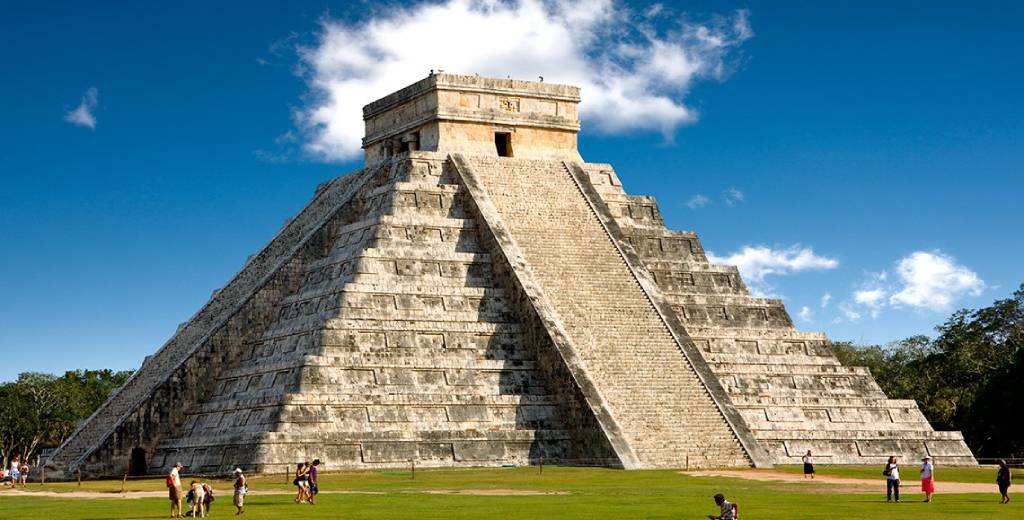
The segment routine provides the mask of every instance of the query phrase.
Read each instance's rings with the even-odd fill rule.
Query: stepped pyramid
[[[318,186],[314,198],[119,389],[46,462],[50,475],[161,473],[180,460],[189,472],[218,473],[240,466],[252,472],[283,472],[296,461],[321,457],[333,467],[490,466],[541,462],[634,468],[767,466],[795,462],[809,448],[824,463],[880,463],[893,454],[908,458],[927,453],[947,464],[975,463],[959,432],[934,432],[913,401],[888,400],[865,368],[841,366],[820,333],[797,332],[781,301],[751,297],[735,267],[710,264],[695,233],[666,229],[653,197],[627,195],[611,165],[584,163],[577,150],[579,89],[571,86],[438,73],[364,107],[366,167]]]

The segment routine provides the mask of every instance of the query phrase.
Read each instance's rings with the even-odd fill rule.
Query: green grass
[[[936,466],[935,471],[935,476],[937,480],[952,482],[981,483],[995,483],[996,467],[948,467]],[[868,479],[882,479],[882,465],[837,465],[833,466],[816,464],[815,469],[817,474],[844,477]],[[901,479],[905,481],[917,480],[919,464],[900,464]],[[802,474],[802,465],[784,465],[775,467],[776,470],[796,474]],[[1024,481],[1024,471],[1016,469],[1011,471],[1015,481],[1018,477]]]
[[[320,494],[318,506],[292,504],[290,495],[249,495],[245,518],[260,519],[299,515],[303,518],[386,519],[470,519],[497,518],[594,519],[668,519],[703,518],[716,510],[710,496],[720,491],[740,504],[742,516],[748,519],[828,518],[834,520],[880,517],[905,519],[1024,518],[1024,499],[1006,506],[999,505],[997,493],[940,495],[934,504],[922,504],[918,494],[908,494],[902,504],[886,504],[882,485],[878,494],[838,494],[830,492],[836,487],[817,483],[777,483],[714,477],[691,477],[671,471],[622,471],[599,469],[546,467],[542,476],[536,467],[520,468],[417,471],[413,481],[407,471],[393,471],[323,474],[320,487],[326,491],[348,491],[352,494]],[[0,491],[0,511],[17,513],[17,518],[43,518],[47,520],[129,518],[166,518],[169,508],[165,498],[126,499],[110,498],[94,499],[17,495],[5,490]],[[521,496],[477,496],[428,493],[439,490],[477,490],[496,489],[559,492],[564,494]],[[233,510],[225,482],[214,482],[219,491],[212,518],[232,518]],[[253,490],[291,492],[282,475],[273,478],[259,477],[251,480]],[[82,490],[119,491],[120,481],[83,482]],[[162,479],[129,482],[129,489],[163,491]],[[45,491],[77,491],[75,483],[46,484]],[[43,486],[34,484],[29,490],[37,490]]]

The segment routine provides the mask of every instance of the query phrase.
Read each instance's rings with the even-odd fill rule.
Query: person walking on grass
[[[21,478],[21,470],[20,457],[16,454],[11,461],[10,470],[8,474],[11,479],[12,484],[12,488],[17,487],[18,484]]]
[[[720,508],[720,515],[708,515],[709,520],[737,520],[738,509],[737,505],[726,500],[723,494],[720,493],[713,496],[715,502]]]
[[[319,459],[314,459],[311,465],[308,466],[308,480],[309,486],[307,494],[308,498],[308,503],[311,505],[315,505],[315,499],[318,492],[318,467],[321,462]]]
[[[1010,502],[1010,498],[1008,494],[1008,490],[1011,484],[1011,472],[1005,460],[1001,459],[998,462],[999,468],[998,468],[996,481],[1001,497],[1001,504],[1006,504]]]
[[[891,502],[895,495],[895,502],[900,502],[900,477],[897,459],[894,455],[889,458],[883,473],[886,477],[887,497],[887,502]]]
[[[247,482],[240,468],[236,468],[234,472],[235,480],[233,484],[234,491],[233,502],[237,510],[236,512],[236,516],[240,515],[244,513],[244,498],[248,491]]]
[[[813,462],[813,458],[811,450],[807,450],[806,454],[802,457],[804,478],[807,479],[807,478],[814,479],[815,471]]]
[[[28,475],[31,470],[30,466],[26,463],[23,462],[19,467],[20,475],[20,483],[23,487],[27,487],[27,481]]]
[[[922,465],[919,471],[921,478],[921,488],[927,498],[923,501],[927,503],[932,501],[932,498],[935,492],[934,477],[934,469],[931,458],[930,456],[925,456],[922,460]]]
[[[168,494],[171,504],[171,518],[182,518],[182,501],[183,497],[180,478],[180,470],[183,466],[177,462],[172,468],[166,478],[166,485],[168,489]]]
[[[292,483],[297,487],[297,494],[295,500],[296,503],[303,503],[307,500],[308,482],[308,471],[306,463],[298,463],[295,472],[295,478]]]

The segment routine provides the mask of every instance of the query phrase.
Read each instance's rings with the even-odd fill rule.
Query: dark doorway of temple
[[[512,138],[511,133],[505,132],[495,132],[495,143],[498,156],[503,157],[513,157],[512,148]]]
[[[136,476],[145,475],[147,467],[146,462],[146,455],[145,450],[139,447],[137,447],[132,449],[130,459],[129,469],[128,473],[132,476]]]

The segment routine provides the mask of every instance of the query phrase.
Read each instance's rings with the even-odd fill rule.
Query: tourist
[[[244,513],[244,498],[248,491],[247,483],[242,471],[240,468],[236,468],[234,472],[235,480],[233,486],[234,490],[233,503],[237,509],[236,516]]]
[[[714,495],[714,501],[720,508],[720,513],[718,516],[714,515],[710,515],[707,517],[711,520],[736,520],[738,512],[738,505],[728,502],[721,493]]]
[[[889,458],[883,473],[887,478],[887,502],[891,502],[895,495],[895,502],[900,502],[900,477],[897,459],[894,455]]]
[[[292,483],[297,487],[297,494],[295,500],[296,503],[301,503],[306,502],[308,486],[308,476],[306,463],[298,463],[295,473],[295,478]]]
[[[1010,502],[1010,499],[1008,494],[1008,490],[1011,484],[1011,472],[1005,460],[1001,459],[998,462],[999,467],[996,480],[1001,496],[1001,504],[1006,504]]]
[[[813,463],[813,458],[811,450],[808,450],[802,458],[804,478],[806,479],[808,478],[813,479],[814,477],[815,471]]]
[[[22,463],[19,468],[20,476],[20,482],[23,487],[27,487],[27,479],[28,475],[31,470],[30,466],[26,463]]]
[[[924,492],[926,497],[924,502],[931,502],[935,491],[934,482],[934,469],[930,456],[925,456],[922,460],[922,465],[920,469],[921,483],[922,492]]]
[[[205,499],[203,502],[204,511],[208,516],[211,511],[211,506],[214,499],[214,492],[213,487],[206,483],[202,483],[203,490],[205,494]]]
[[[315,498],[318,493],[318,467],[321,462],[319,459],[314,459],[311,465],[309,466],[308,477],[309,482],[308,499],[309,504],[315,505]]]
[[[183,498],[180,477],[180,470],[183,466],[179,463],[176,463],[167,476],[165,482],[168,489],[169,498],[171,502],[171,518],[182,518],[182,502]]]
[[[9,475],[12,483],[12,487],[16,487],[21,478],[21,474],[20,469],[21,469],[19,456],[15,455],[11,461]]]
[[[202,484],[197,481],[193,480],[190,485],[190,489],[189,494],[191,498],[191,508],[189,516],[198,518],[199,517],[206,517],[205,509],[206,499],[205,490]]]

